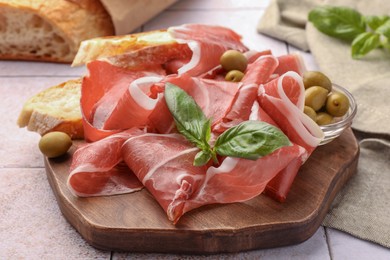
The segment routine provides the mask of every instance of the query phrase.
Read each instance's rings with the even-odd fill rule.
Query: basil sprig
[[[328,6],[320,6],[309,12],[308,18],[318,30],[325,34],[352,43],[351,54],[354,59],[358,59],[364,56],[371,51],[377,48],[382,48],[390,50],[390,16],[386,15],[378,16],[364,16],[359,12],[351,8],[346,7]]]
[[[196,154],[193,165],[198,166],[203,166],[212,159],[218,164],[217,155],[236,157],[255,160],[263,156],[267,155],[280,148],[291,144],[287,136],[279,129],[267,123],[258,121],[246,121],[227,130],[218,137],[213,147],[209,143],[211,135],[211,120],[207,118],[192,97],[187,94],[184,90],[168,82],[165,88],[164,96],[168,107],[174,119],[178,131],[192,143],[201,150]]]

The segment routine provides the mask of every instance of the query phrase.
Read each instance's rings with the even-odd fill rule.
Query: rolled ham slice
[[[111,195],[134,192],[143,188],[142,184],[125,164],[121,163],[122,159],[121,149],[124,142],[132,136],[142,134],[142,131],[135,128],[112,135],[99,141],[87,144],[77,149],[73,156],[68,179],[67,184],[71,192],[77,196],[84,197]]]
[[[290,71],[284,74],[280,77],[266,84],[260,86],[258,100],[261,107],[272,119],[275,123],[289,138],[292,142],[304,148],[306,151],[293,161],[274,178],[268,184],[266,190],[266,194],[281,202],[285,201],[288,193],[293,182],[300,167],[318,145],[321,141],[324,135],[322,131],[316,123],[303,113],[304,101],[304,89],[301,77],[295,72]]]

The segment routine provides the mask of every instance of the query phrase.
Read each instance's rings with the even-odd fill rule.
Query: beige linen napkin
[[[102,4],[103,4],[110,15],[112,19],[114,26],[116,35],[121,35],[130,33],[171,5],[178,0],[101,0]]]
[[[388,166],[390,159],[390,142],[378,139],[365,139],[360,143],[361,155],[358,167],[358,173],[351,178],[348,184],[339,194],[335,199],[330,210],[323,221],[323,225],[345,231],[360,238],[372,241],[390,248],[390,236],[389,232],[390,226],[390,216],[388,208],[390,208],[390,184],[389,171],[384,171]],[[361,190],[361,194],[356,193]]]
[[[323,225],[345,231],[360,238],[372,241],[390,248],[390,207],[389,203],[390,193],[390,87],[390,54],[380,50],[376,50],[360,60],[352,60],[349,44],[323,34],[316,29],[311,23],[307,23],[307,14],[314,6],[322,4],[349,6],[356,9],[366,15],[373,15],[390,14],[390,1],[370,0],[329,0],[325,1],[317,0],[313,1],[301,0],[297,1],[279,0],[272,0],[269,7],[260,21],[257,28],[259,32],[289,43],[303,50],[310,50],[316,61],[321,71],[325,73],[335,82],[351,91],[358,103],[358,111],[353,123],[352,127],[360,142],[361,151],[357,173],[335,199],[330,211],[324,221]]]

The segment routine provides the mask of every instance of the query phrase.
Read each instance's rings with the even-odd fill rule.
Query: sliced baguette
[[[94,0],[38,0],[34,1],[28,0],[0,0],[0,59],[25,60],[30,60],[71,63],[79,47],[80,43],[84,40],[101,36],[114,35],[114,29],[111,18],[104,8],[100,1]]]
[[[94,60],[103,60],[120,67],[135,68],[143,68],[146,64],[160,63],[164,63],[172,59],[177,59],[186,57],[191,54],[191,51],[186,44],[181,44],[176,41],[167,30],[157,30],[146,32],[119,36],[99,37],[83,41],[73,61],[72,66],[82,65]]]
[[[31,97],[24,105],[18,119],[17,124],[21,127],[27,127],[28,130],[37,132],[41,135],[54,131],[59,131],[67,133],[72,139],[82,139],[84,135],[80,107],[81,85],[81,79],[71,80],[49,88]]]

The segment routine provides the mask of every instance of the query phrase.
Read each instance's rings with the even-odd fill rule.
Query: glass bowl
[[[357,110],[357,106],[356,102],[354,98],[350,92],[344,88],[336,84],[333,84],[332,88],[332,92],[335,91],[340,92],[346,95],[349,100],[350,106],[348,112],[342,117],[336,117],[334,118],[334,122],[330,124],[320,126],[320,127],[324,133],[324,138],[321,142],[320,145],[322,145],[326,144],[330,142],[342,134],[344,130],[351,126],[354,117],[355,117]]]

